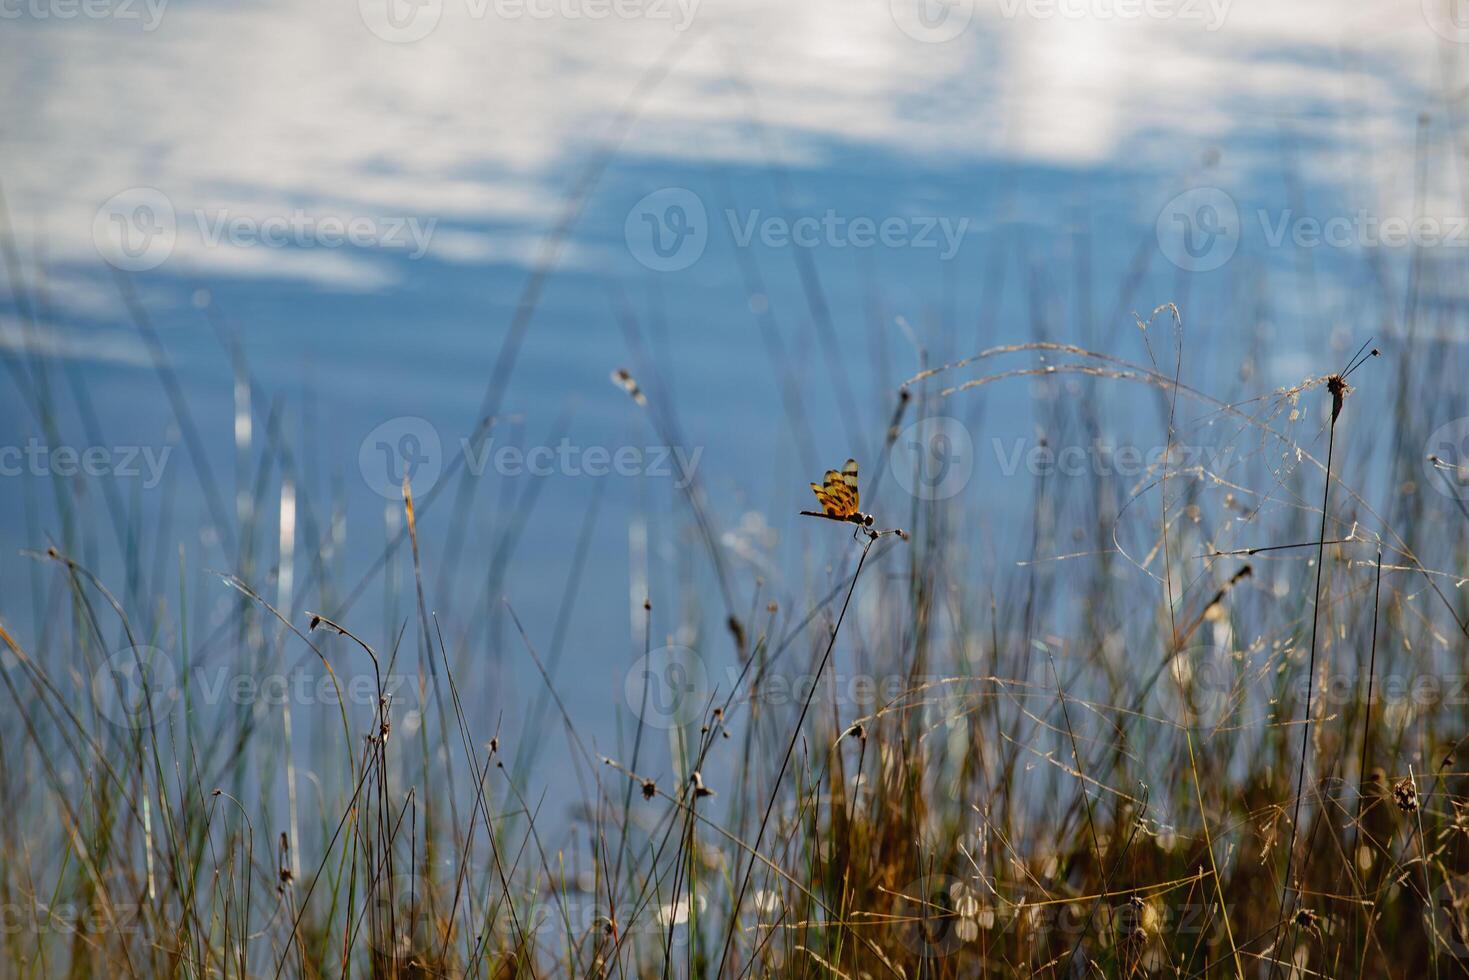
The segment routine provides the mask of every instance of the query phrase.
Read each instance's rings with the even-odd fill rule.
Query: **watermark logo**
[[[967,487],[974,474],[976,456],[972,438],[966,426],[954,417],[936,416],[913,422],[901,432],[891,451],[890,468],[895,479],[907,492],[922,500],[944,500],[954,497]]]
[[[1232,258],[1240,244],[1240,219],[1238,209],[1232,197],[1220,188],[1200,186],[1173,197],[1158,214],[1155,227],[1158,244],[1165,257],[1174,265],[1187,272],[1205,272],[1220,268]]]
[[[896,894],[892,921],[901,924],[899,930],[900,939],[908,949],[926,958],[942,958],[957,952],[967,940],[977,934],[976,918],[980,911],[980,903],[967,884],[955,877],[939,874],[928,874],[910,883]]]
[[[385,41],[397,44],[411,43],[426,38],[437,26],[443,13],[443,0],[358,0],[359,14],[364,24],[371,33]]]
[[[924,43],[944,43],[959,37],[967,28],[974,15],[975,9],[974,0],[890,0],[890,13],[895,23],[902,32],[914,40]]]
[[[640,199],[627,214],[624,226],[625,239],[632,256],[646,268],[658,272],[676,272],[690,267],[702,256],[709,240],[709,223],[706,210],[701,199],[687,188],[672,187],[658,190]]]
[[[174,248],[177,232],[176,214],[172,203],[164,193],[153,187],[134,187],[115,194],[99,207],[94,217],[92,233],[94,244],[100,256],[111,265],[123,271],[140,272],[156,268],[168,259]]]
[[[1442,425],[1431,434],[1426,445],[1423,463],[1425,477],[1431,487],[1443,495],[1456,498],[1462,501],[1469,500],[1469,417],[1461,417]]]
[[[1469,0],[1421,0],[1423,16],[1429,28],[1440,37],[1452,43],[1461,44],[1469,43]]]
[[[370,431],[360,444],[358,460],[360,472],[368,486],[386,499],[397,500],[402,498],[402,484],[406,477],[415,494],[422,495],[430,491],[441,475],[443,460],[442,448],[437,428],[421,417],[403,416],[388,420]]]
[[[647,726],[663,729],[677,728],[690,724],[699,718],[711,696],[707,671],[700,655],[687,647],[668,646],[653,651],[639,658],[627,673],[624,680],[624,698],[629,707]]]
[[[1241,696],[1234,659],[1229,650],[1211,645],[1199,645],[1177,652],[1170,662],[1169,670],[1174,691],[1180,693],[1190,712],[1192,725],[1199,728],[1213,728],[1224,722]]]
[[[1441,884],[1433,890],[1428,905],[1427,914],[1423,916],[1424,928],[1429,932],[1429,941],[1458,959],[1469,958],[1469,875],[1459,875],[1445,878]]]
[[[375,957],[390,961],[395,965],[386,972],[396,975],[410,965],[418,951],[435,949],[436,931],[433,903],[432,883],[427,876],[406,872],[401,872],[378,879],[372,889],[367,908],[369,945]]]
[[[148,646],[132,646],[113,653],[95,671],[91,680],[91,696],[98,712],[109,721],[121,728],[132,730],[149,729],[163,721],[180,697],[176,671],[167,654],[156,648]]]

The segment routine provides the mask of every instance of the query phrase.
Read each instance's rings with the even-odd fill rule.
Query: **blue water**
[[[1239,0],[1216,32],[1191,23],[1008,19],[986,6],[955,40],[922,44],[900,31],[885,5],[704,5],[687,52],[664,24],[518,21],[504,31],[452,9],[428,39],[396,46],[371,35],[350,5],[307,13],[269,5],[170,4],[154,32],[106,19],[8,18],[0,39],[15,116],[0,127],[1,171],[17,254],[0,306],[7,375],[0,392],[0,447],[48,440],[36,410],[43,399],[68,446],[170,448],[161,484],[107,474],[56,486],[48,472],[5,476],[0,522],[0,615],[18,637],[42,650],[60,578],[20,551],[64,543],[56,492],[78,495],[78,556],[120,591],[126,568],[104,490],[112,489],[139,534],[147,597],[172,603],[184,587],[193,665],[225,661],[233,596],[214,573],[244,570],[217,530],[192,457],[148,349],[120,300],[119,278],[137,293],[179,383],[229,519],[272,443],[290,447],[300,530],[342,516],[329,595],[307,586],[311,568],[299,534],[292,594],[281,597],[276,570],[281,464],[272,458],[263,481],[251,584],[303,626],[307,611],[332,614],[386,650],[406,622],[406,658],[419,644],[407,548],[394,551],[395,600],[376,575],[346,604],[398,525],[359,460],[381,458],[373,434],[440,472],[451,467],[487,396],[500,409],[491,446],[659,447],[671,417],[726,555],[737,611],[772,598],[797,608],[834,582],[821,558],[847,556],[846,532],[795,516],[814,503],[805,484],[852,454],[873,469],[899,384],[923,367],[999,345],[1047,338],[1148,362],[1133,316],[1176,301],[1187,323],[1186,379],[1223,399],[1245,397],[1331,370],[1384,322],[1363,271],[1374,250],[1400,286],[1412,250],[1351,239],[1344,248],[1272,243],[1259,213],[1326,216],[1457,213],[1441,124],[1431,120],[1420,150],[1418,113],[1437,110],[1432,63],[1456,64],[1461,49],[1433,32],[1413,3],[1345,17],[1327,4],[1290,11]],[[598,509],[555,683],[584,736],[609,752],[629,730],[623,678],[642,645],[641,592],[654,597],[653,642],[697,645],[720,672],[733,661],[720,591],[675,474],[576,476],[560,463],[548,477],[484,473],[463,515],[451,513],[457,478],[425,479],[420,529],[425,578],[478,728],[517,733],[543,682],[510,624],[465,632],[508,599],[545,658],[588,509]],[[994,440],[1034,439],[1036,383],[1018,379],[952,411],[974,427],[976,477],[963,490],[974,551],[992,571],[1029,555],[1031,481],[995,473]],[[391,243],[323,248],[317,239],[205,245],[196,215],[290,216],[433,221],[423,257]],[[94,220],[115,193],[157,187],[176,210],[177,245],[156,268],[117,272],[99,252]],[[1147,448],[1162,440],[1155,401],[1132,392],[1108,403],[1113,438]],[[507,386],[486,391],[528,280],[546,274]],[[254,387],[247,472],[237,468],[235,370],[222,325]],[[1192,198],[1182,223],[1158,219],[1174,196],[1204,189],[1236,207],[1236,224]],[[570,202],[583,204],[549,268],[536,259]],[[872,507],[902,516],[912,503],[889,472]],[[487,581],[497,541],[511,527],[518,539],[503,580]],[[565,807],[576,784],[556,766],[536,775]],[[783,242],[782,220],[822,227],[810,248]],[[851,240],[854,218],[893,229],[887,244]],[[628,368],[653,402],[640,408],[609,376]],[[1416,162],[1428,153],[1426,205],[1414,205]],[[1216,235],[1238,238],[1232,257],[1215,265]],[[75,391],[83,391],[101,432],[90,435]],[[174,641],[178,610],[160,621],[161,646]],[[12,382],[46,376],[47,400]],[[663,63],[668,76],[645,91],[638,80]],[[794,428],[782,399],[795,389],[801,414]],[[630,100],[639,114],[624,131],[615,121]],[[463,550],[450,578],[441,561],[457,543]],[[648,535],[646,558],[630,550],[630,533]]]

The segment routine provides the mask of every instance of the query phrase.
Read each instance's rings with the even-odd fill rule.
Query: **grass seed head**
[[[1392,790],[1393,800],[1398,809],[1405,813],[1413,813],[1417,811],[1419,806],[1415,783],[1407,776],[1394,783]]]

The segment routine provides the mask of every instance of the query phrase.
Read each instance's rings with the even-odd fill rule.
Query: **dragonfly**
[[[823,509],[819,511],[800,511],[801,515],[854,525],[854,539],[864,533],[873,541],[890,534],[905,540],[909,537],[906,532],[897,528],[882,530],[873,529],[874,516],[860,511],[860,496],[858,476],[858,465],[855,459],[848,459],[841,470],[828,470],[824,475],[822,484],[810,483],[811,488]]]
[[[827,470],[821,484],[811,483],[811,487],[822,507],[822,511],[801,511],[802,515],[858,525],[860,527],[870,527],[874,522],[873,516],[859,511],[860,495],[858,477],[858,463],[853,459],[848,459],[841,470]]]

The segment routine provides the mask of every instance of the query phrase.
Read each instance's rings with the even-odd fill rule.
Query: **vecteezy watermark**
[[[728,207],[722,214],[734,247],[743,249],[758,244],[767,248],[840,249],[901,248],[934,250],[942,261],[955,259],[969,230],[970,219],[931,215],[845,215],[830,207],[818,214],[771,214],[758,209],[741,210]],[[624,236],[630,252],[641,265],[658,272],[678,272],[696,263],[706,250],[712,228],[708,212],[699,196],[687,188],[670,187],[646,195],[631,208],[624,222]]]
[[[1177,195],[1165,204],[1155,222],[1156,238],[1165,257],[1178,268],[1190,272],[1204,272],[1220,268],[1232,258],[1240,244],[1240,219],[1237,206],[1230,195],[1217,187],[1198,187]]]
[[[131,730],[149,729],[163,723],[181,696],[176,672],[168,653],[150,646],[131,646],[113,653],[94,671],[90,685],[91,700],[99,715],[120,728]]]
[[[725,216],[736,246],[745,249],[757,240],[768,248],[796,247],[801,248],[863,249],[875,247],[929,249],[938,250],[938,258],[945,261],[953,259],[959,252],[970,223],[968,217],[956,219],[939,216],[889,216],[881,218],[841,215],[835,209],[829,208],[820,215],[806,215],[793,218],[764,214],[758,209],[742,213],[734,209],[726,209]]]
[[[1373,674],[1334,672],[1311,679],[1303,672],[1295,676],[1286,687],[1298,702],[1304,703],[1309,688],[1315,704],[1338,708],[1361,704],[1387,707],[1400,706],[1417,710],[1447,707],[1462,708],[1469,705],[1469,674],[1438,672],[1409,672],[1390,671]]]
[[[181,228],[191,229],[201,243],[207,248],[372,248],[406,252],[408,259],[420,259],[427,253],[438,221],[434,218],[423,220],[415,216],[379,216],[315,213],[299,208],[280,214],[239,214],[227,208],[195,208],[181,216],[167,195],[155,188],[138,186],[115,194],[99,207],[93,219],[93,241],[99,253],[107,263],[126,271],[145,271],[160,266],[173,254]]]
[[[954,497],[966,488],[973,476],[976,463],[975,447],[967,427],[957,419],[945,416],[935,416],[913,422],[899,434],[890,454],[890,469],[897,483],[913,496],[923,500],[944,500]]]
[[[1223,26],[1231,0],[998,0],[1001,16],[1007,19],[1065,20],[1128,21],[1154,20],[1199,23],[1209,32],[1215,32]]]
[[[405,251],[410,259],[420,259],[428,250],[437,219],[422,220],[414,216],[346,216],[310,213],[297,208],[286,214],[264,216],[232,214],[228,209],[196,209],[191,213],[206,246],[215,247],[224,244],[235,247],[310,248],[379,248]]]
[[[0,936],[15,936],[28,933],[33,934],[96,936],[105,934],[122,935],[141,935],[145,927],[140,903],[115,900],[123,893],[113,893],[105,902],[101,896],[87,904],[66,901],[25,903],[17,902],[0,903]]]
[[[647,725],[665,729],[691,724],[704,718],[704,712],[729,705],[773,709],[798,707],[818,697],[846,715],[875,713],[911,694],[944,682],[941,676],[899,671],[885,674],[831,670],[818,673],[746,672],[730,664],[722,672],[712,671],[697,650],[671,645],[655,650],[635,661],[624,676],[624,697],[629,709]]]
[[[1055,901],[1053,896],[1023,884],[997,888],[970,875],[962,877],[931,873],[889,892],[894,900],[889,919],[905,946],[926,958],[944,958],[964,949],[967,962],[981,951],[975,946],[982,932],[1012,933],[1020,928],[1035,936],[1075,940],[1108,929],[1135,954],[1147,944],[1165,936],[1207,936],[1223,942],[1231,907],[1205,902],[1169,902],[1166,896],[1136,895],[1098,907],[1087,901]]]
[[[434,701],[436,686],[432,673],[426,668],[422,676],[415,673],[316,673],[308,669],[299,669],[288,672],[244,672],[224,667],[197,667],[189,672],[188,699],[192,705],[208,707],[229,706],[266,710],[285,706],[310,707],[343,705],[374,708],[384,699],[390,711],[422,714]]]
[[[503,21],[602,21],[610,19],[668,22],[674,31],[683,32],[691,26],[701,0],[455,0],[462,3],[464,15],[474,21],[493,19]],[[410,43],[425,38],[438,27],[444,12],[444,0],[358,0],[359,12],[364,24],[373,35],[392,43]]]
[[[1439,493],[1462,500],[1469,500],[1469,417],[1460,417],[1442,425],[1431,434],[1425,447],[1423,462],[1425,480]]]
[[[195,666],[187,673],[187,684],[166,653],[152,647],[131,647],[113,654],[94,672],[90,692],[100,714],[119,727],[142,730],[163,724],[175,707],[185,702],[191,709],[246,708],[256,715],[286,706],[307,708],[344,706],[376,709],[383,703],[407,732],[417,731],[435,702],[437,685],[429,669],[418,675],[412,668],[398,672],[315,672],[308,668],[261,672],[214,665]]]
[[[475,12],[488,6],[500,20],[539,20],[600,21],[608,19],[666,21],[679,33],[691,27],[701,0],[464,0],[472,16],[484,16]]]
[[[741,676],[741,671],[733,667],[726,667],[721,690],[735,693],[731,704],[751,704],[772,708],[803,704],[812,699],[819,688],[823,702],[851,712],[870,713],[894,704],[907,695],[942,683],[945,678],[935,675],[916,675],[906,672],[879,674],[860,672],[854,673],[832,670],[820,675],[809,673],[790,675],[778,672],[761,673],[751,678]]]
[[[173,446],[51,446],[32,436],[24,445],[0,445],[0,477],[38,476],[139,479],[143,489],[151,490],[159,486]]]
[[[1095,440],[1089,443],[1054,446],[1021,438],[1006,440],[996,437],[991,444],[998,470],[1002,476],[1011,477],[1022,471],[1034,477],[1138,477],[1161,474],[1166,461],[1170,472],[1196,470],[1201,467],[1208,472],[1220,472],[1234,454],[1230,446],[1196,446],[1179,444],[1146,447]]]
[[[1297,214],[1293,209],[1287,208],[1274,213],[1262,208],[1256,212],[1267,246],[1277,248],[1287,244],[1297,248],[1407,248],[1469,247],[1469,217],[1448,215],[1422,215],[1412,218],[1401,216],[1380,216],[1361,208],[1351,214],[1333,215],[1325,218]]]
[[[524,935],[550,937],[570,935],[587,936],[595,934],[601,938],[640,936],[666,938],[669,933],[657,914],[638,915],[629,922],[614,922],[609,914],[607,898],[597,893],[566,888],[550,894],[543,892],[533,900],[519,917],[519,932]],[[672,938],[674,945],[680,945],[680,936],[676,932]],[[594,969],[595,976],[601,972]]]
[[[159,27],[169,0],[0,0],[0,20],[69,21],[78,19],[93,20],[109,20],[121,22],[138,22],[144,32],[152,32]]]
[[[893,21],[904,34],[917,41],[925,43],[942,43],[953,40],[963,33],[973,18],[975,7],[975,0],[890,0],[889,6]]]
[[[661,729],[679,728],[698,720],[711,699],[708,675],[703,659],[696,651],[680,646],[667,646],[652,651],[636,660],[624,677],[624,700],[642,724]]]
[[[692,484],[704,447],[653,445],[582,445],[564,437],[556,444],[521,445],[498,443],[493,436],[481,439],[461,437],[457,446],[467,474],[478,479],[490,470],[505,478],[564,476],[602,478],[611,476],[628,477],[671,478],[679,490]],[[360,471],[368,486],[386,499],[400,499],[405,475],[415,495],[427,494],[443,473],[445,463],[443,445],[436,428],[424,418],[400,416],[378,425],[360,442],[358,458]]]
[[[1300,249],[1469,248],[1469,215],[1382,215],[1361,207],[1349,213],[1318,215],[1300,213],[1292,208],[1254,210],[1249,231],[1253,241],[1254,225],[1258,225],[1259,240],[1267,249],[1292,248]],[[1168,260],[1185,271],[1209,271],[1221,267],[1235,255],[1246,232],[1238,206],[1230,195],[1216,187],[1198,187],[1175,197],[1166,204],[1157,218],[1156,229],[1158,244]]]
[[[1447,41],[1458,44],[1469,44],[1469,4],[1464,0],[1421,0],[1422,12],[1426,23],[1433,32]]]

